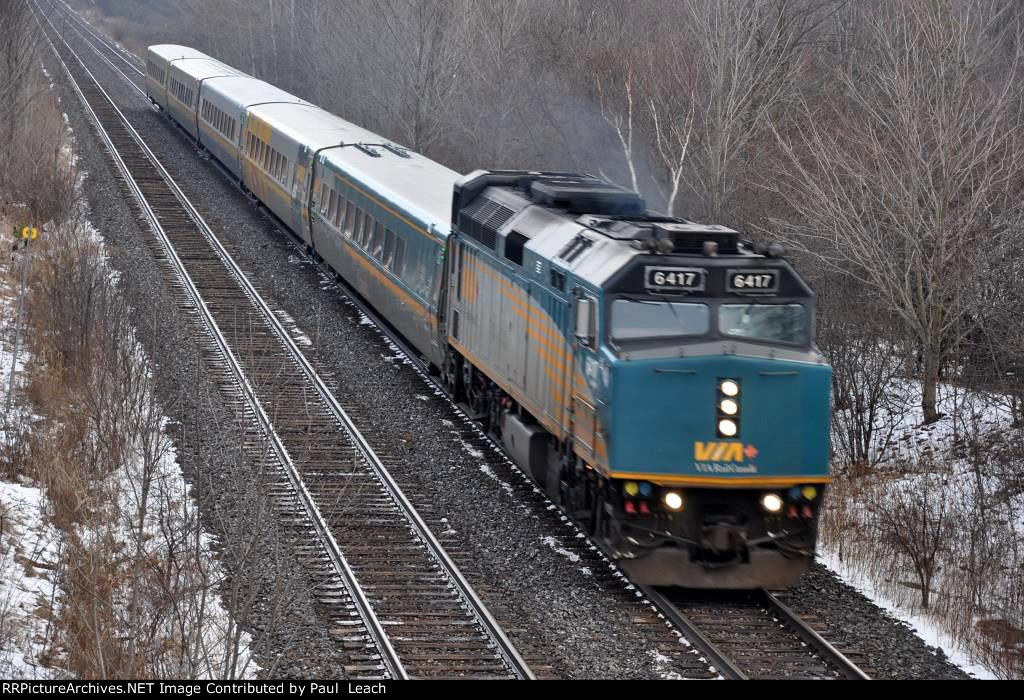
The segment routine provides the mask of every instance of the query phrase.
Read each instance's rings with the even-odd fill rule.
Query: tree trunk
[[[924,371],[922,397],[922,406],[925,423],[933,423],[939,419],[936,405],[937,401],[937,387],[939,379],[940,359],[940,353],[937,347],[927,347],[924,353]]]

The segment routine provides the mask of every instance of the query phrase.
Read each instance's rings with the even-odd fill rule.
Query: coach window
[[[369,212],[364,212],[363,230],[364,244],[368,251],[372,251],[371,240],[373,229],[373,218]]]
[[[345,231],[347,236],[351,238],[354,236],[354,222],[356,214],[356,206],[349,200],[345,220]]]
[[[372,256],[381,262],[383,258],[384,242],[384,236],[382,224],[379,221],[375,223],[372,250]]]
[[[361,209],[357,207],[354,219],[353,238],[361,247],[365,247],[363,240],[363,233],[361,225],[363,220],[363,213]]]
[[[329,205],[327,216],[328,220],[333,221],[335,217],[337,209],[338,200],[336,191],[331,188],[329,196],[330,200]]]
[[[340,228],[345,218],[345,214],[349,203],[339,194],[338,198],[339,200],[339,204],[337,214],[334,219],[334,223],[335,227]]]
[[[393,266],[393,270],[396,275],[401,276],[404,259],[405,241],[402,237],[398,237]]]
[[[390,269],[392,267],[394,248],[394,234],[390,229],[386,229],[383,256],[383,262],[385,266]]]

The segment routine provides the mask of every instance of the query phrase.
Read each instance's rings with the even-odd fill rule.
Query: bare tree
[[[880,304],[898,314],[922,352],[924,381],[921,402],[926,422],[937,420],[936,390],[951,331],[966,326],[960,321],[974,310],[968,290],[986,270],[987,251],[995,249],[1019,219],[1020,199],[1014,189],[1022,171],[1020,49],[1007,55],[1007,34],[1019,30],[989,3],[879,4],[867,23],[867,47],[859,61],[833,70],[837,93],[820,109],[803,102],[803,131],[791,138],[781,138],[785,161],[768,187],[782,197],[794,213],[792,218],[773,222],[788,240],[823,263],[833,273],[852,275],[870,288]]]
[[[657,92],[663,97],[649,103],[660,124],[659,152],[671,189],[679,178],[685,184],[698,216],[736,224],[739,211],[735,198],[746,180],[757,148],[770,123],[779,119],[782,108],[795,93],[802,49],[810,36],[837,3],[821,2],[785,2],[778,0],[724,0],[717,2],[687,1],[683,19],[664,25],[674,32],[683,29],[682,36],[664,35],[659,42],[659,65],[653,74],[662,84]]]
[[[914,477],[914,484],[898,484],[884,492],[875,492],[875,501],[869,504],[869,509],[877,516],[883,540],[891,543],[898,552],[908,557],[919,582],[922,608],[929,608],[933,579],[939,563],[939,556],[950,534],[953,521],[949,506],[949,494],[946,480],[940,476],[925,473]]]
[[[899,396],[893,397],[894,383],[903,370],[901,350],[883,339],[893,336],[890,317],[863,307],[848,308],[845,300],[864,294],[863,287],[846,278],[826,278],[816,289],[819,294],[817,339],[820,347],[829,359],[833,373],[833,412],[832,427],[833,443],[841,466],[849,467],[853,475],[862,475],[885,456],[881,447],[888,445],[908,408]]]
[[[33,92],[30,88],[30,71],[34,67],[37,56],[38,33],[27,0],[0,0],[0,75],[4,76],[0,83],[0,143],[4,144],[5,155],[3,165],[8,166],[13,162],[18,128],[27,123],[23,118],[23,112],[33,99]],[[6,191],[8,184],[8,167],[2,167],[0,171],[0,192]]]

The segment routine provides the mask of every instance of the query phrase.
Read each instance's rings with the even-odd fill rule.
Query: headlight
[[[683,509],[684,502],[682,494],[676,491],[668,491],[663,496],[663,502],[668,509],[672,511],[679,511]]]
[[[782,497],[776,493],[767,493],[762,495],[760,502],[764,510],[771,513],[776,513],[781,512],[784,504]]]
[[[737,414],[739,407],[736,401],[732,399],[726,399],[721,401],[719,406],[722,413],[732,416]]]
[[[735,421],[728,419],[719,420],[718,429],[720,434],[726,437],[734,437],[738,431],[737,425]]]
[[[734,380],[723,380],[720,384],[720,390],[725,396],[734,397],[739,394],[739,385]]]

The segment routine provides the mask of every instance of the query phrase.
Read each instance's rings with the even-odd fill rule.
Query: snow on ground
[[[479,467],[481,472],[491,479],[498,483],[505,492],[510,496],[514,497],[514,489],[509,483],[503,480],[486,464],[481,464]]]
[[[197,507],[180,469],[174,449],[162,432],[164,418],[152,436],[142,442],[162,445],[158,454],[145,459],[143,445],[132,445],[133,456],[106,477],[108,492],[114,496],[108,506],[111,517],[91,530],[78,532],[84,541],[113,532],[116,542],[138,543],[135,517],[145,512],[142,542],[147,552],[157,557],[181,549],[183,543],[198,542],[199,556],[191,557],[191,582],[200,591],[187,621],[198,633],[192,642],[210,652],[199,656],[211,659],[210,665],[198,673],[211,678],[226,676],[221,665],[232,620],[215,588],[225,575],[214,552],[211,537],[200,529]],[[51,627],[50,614],[62,604],[57,573],[63,564],[60,554],[61,533],[50,525],[47,516],[50,506],[46,493],[32,484],[0,481],[0,678],[43,678],[56,674],[41,664],[41,656],[57,631]],[[7,383],[11,368],[15,308],[21,268],[19,255],[6,262],[0,293],[0,412],[7,397]],[[70,220],[84,222],[77,235],[98,246],[101,260],[106,262],[102,235],[81,211]],[[259,669],[249,656],[249,635],[240,635],[239,677],[253,677]],[[34,417],[30,406],[14,405],[11,417],[24,428]],[[18,360],[18,385],[24,379],[23,369],[31,360],[23,345]],[[74,165],[69,125],[69,142],[64,147],[65,156]],[[174,639],[182,630],[170,628],[168,619],[167,639]],[[142,488],[144,476],[152,478],[148,491]],[[0,440],[12,439],[0,426]],[[295,338],[299,343],[310,344],[308,337]],[[139,362],[147,363],[140,347]],[[80,172],[78,186],[86,175]],[[11,222],[0,222],[8,230]],[[147,463],[152,469],[142,474]]]
[[[857,570],[847,562],[840,560],[835,551],[830,548],[822,548],[818,553],[817,560],[835,573],[845,582],[897,619],[908,624],[923,641],[929,646],[941,648],[951,662],[966,672],[979,679],[997,679],[996,675],[986,667],[974,661],[964,649],[962,643],[945,632],[928,617],[892,600],[867,573]]]
[[[577,563],[581,560],[579,555],[564,548],[558,540],[553,536],[545,536],[541,538],[541,542],[550,548],[558,554],[564,557],[573,563]]]
[[[298,325],[292,316],[285,311],[276,309],[275,314],[285,326],[291,337],[298,345],[309,347],[313,346],[313,341],[299,329]]]
[[[0,678],[44,679],[53,676],[52,670],[42,665],[40,660],[46,650],[47,629],[50,623],[48,617],[54,598],[56,565],[59,559],[60,535],[46,520],[47,501],[41,489],[20,484],[0,481]]]
[[[203,650],[197,657],[209,660],[209,666],[201,671],[200,677],[211,678],[228,677],[224,670],[226,642],[234,632],[232,620],[216,590],[217,585],[226,576],[214,552],[214,540],[200,527],[198,507],[191,493],[192,489],[183,478],[173,445],[161,434],[157,439],[159,443],[154,460],[147,460],[139,450],[128,463],[108,476],[106,480],[107,492],[115,495],[116,501],[111,508],[112,519],[96,532],[82,534],[99,538],[113,529],[114,540],[135,546],[138,542],[137,519],[139,513],[145,513],[142,542],[145,549],[155,561],[185,543],[198,541],[199,557],[190,556],[178,573],[184,586],[204,590],[205,601],[191,601],[196,610],[186,614],[193,630],[202,634],[192,641]],[[258,669],[251,660],[249,649],[251,638],[244,632],[240,639],[238,668],[243,669],[240,677],[253,678]],[[176,631],[169,628],[165,631],[171,640],[176,636]]]
[[[39,662],[46,649],[45,640],[54,593],[54,569],[59,557],[59,533],[47,523],[47,501],[40,489],[28,484],[0,480],[0,678],[47,678],[53,674]],[[17,299],[20,276],[10,274],[21,269],[21,256],[14,256],[0,290],[0,412],[6,403],[11,369]],[[24,367],[32,360],[23,344],[19,356],[15,386],[20,388]],[[16,423],[32,419],[32,413],[13,403],[9,419]],[[0,442],[9,440],[6,430],[0,424]],[[0,222],[0,228],[8,228],[8,222]]]
[[[683,677],[676,671],[672,670],[673,660],[656,650],[652,650],[647,653],[653,658],[657,672],[662,680],[683,680]]]
[[[982,622],[1003,621],[1019,630],[1024,626],[1024,611],[1020,610],[1021,545],[1024,541],[1024,495],[1012,486],[1020,471],[1020,429],[1013,426],[1009,397],[965,390],[949,384],[939,386],[937,406],[942,418],[925,426],[919,401],[920,383],[898,380],[887,391],[889,402],[875,423],[883,438],[875,454],[877,464],[867,475],[837,479],[832,498],[846,498],[831,505],[824,518],[834,517],[838,525],[823,524],[821,555],[823,563],[886,610],[912,626],[927,643],[942,648],[957,665],[978,678],[997,677],[995,672],[978,661],[982,655],[975,644],[996,645],[976,627]],[[933,522],[942,517],[947,523],[937,561],[931,609],[922,611],[915,572],[908,558],[893,541],[886,541],[881,512],[888,509],[904,515],[926,507]],[[975,589],[966,582],[973,575]],[[999,675],[1015,673],[1002,668]],[[981,596],[981,606],[972,601]]]

